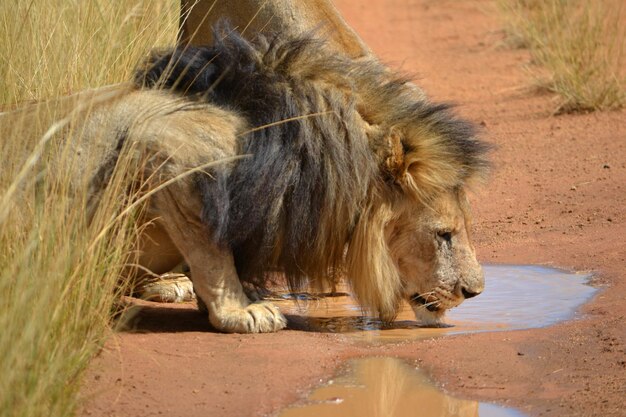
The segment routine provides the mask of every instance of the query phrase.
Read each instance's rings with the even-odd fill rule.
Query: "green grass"
[[[530,69],[535,85],[558,95],[555,113],[572,112],[584,112],[622,108],[626,103],[626,82],[623,57],[626,40],[626,31],[623,23],[626,16],[621,0],[594,1],[590,0],[497,0],[504,17],[509,45],[529,48],[534,64]]]
[[[91,104],[89,98],[56,99],[85,89],[128,80],[136,64],[151,48],[174,44],[178,22],[179,0],[144,0],[124,1],[94,0],[16,0],[0,2],[0,112],[0,183],[0,293],[3,299],[0,311],[0,416],[68,416],[74,414],[79,403],[78,394],[82,373],[109,333],[119,276],[129,255],[135,231],[134,212],[118,217],[128,202],[119,198],[128,188],[127,175],[114,177],[101,204],[91,220],[86,216],[87,185],[72,180],[75,155],[66,148],[63,138],[71,131],[72,119],[84,116]],[[122,165],[118,171],[127,173],[138,167]],[[79,101],[84,109],[77,113],[76,108]],[[118,164],[130,164],[123,157]]]

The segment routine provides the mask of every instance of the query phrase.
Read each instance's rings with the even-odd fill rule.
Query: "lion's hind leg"
[[[141,299],[165,303],[178,303],[194,301],[196,298],[191,280],[185,274],[172,272],[169,272],[164,274],[147,277],[143,277],[135,290],[139,295]]]
[[[127,275],[135,277],[132,293],[145,300],[167,303],[189,302],[196,299],[191,280],[181,271],[175,272],[184,260],[182,255],[172,241],[162,225],[156,220],[152,220],[143,225],[137,248],[138,257],[136,266],[130,267]]]
[[[193,183],[182,180],[169,186],[155,195],[151,204],[155,209],[155,214],[178,250],[184,257],[191,270],[191,277],[196,294],[207,306],[210,323],[217,329],[225,332],[244,333],[274,332],[287,326],[286,319],[275,305],[266,301],[252,302],[245,294],[238,277],[230,249],[221,247],[212,241],[210,231],[200,218],[201,202]],[[180,199],[184,195],[184,202]]]

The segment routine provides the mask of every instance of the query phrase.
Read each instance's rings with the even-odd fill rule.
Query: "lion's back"
[[[67,159],[63,160],[65,170],[72,169],[74,187],[85,187],[84,181],[93,182],[99,171],[106,170],[107,165],[115,164],[123,149],[132,149],[138,155],[157,155],[170,161],[169,166],[176,170],[188,169],[198,165],[230,157],[237,153],[237,137],[245,126],[244,122],[234,113],[209,104],[201,104],[175,96],[166,91],[133,89],[122,90],[118,97],[95,106],[72,124],[68,132],[66,144],[74,156],[71,166],[67,166]]]

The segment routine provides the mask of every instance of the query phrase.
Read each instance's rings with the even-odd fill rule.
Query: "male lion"
[[[144,220],[147,224],[140,243],[139,265],[161,275],[184,260],[189,265],[196,295],[206,304],[211,324],[224,332],[273,332],[286,326],[285,319],[276,307],[267,301],[251,302],[242,289],[242,281],[262,285],[280,272],[292,288],[324,282],[339,274],[346,278],[359,302],[388,322],[394,318],[403,299],[410,302],[419,319],[437,323],[446,310],[483,291],[483,275],[469,239],[469,212],[465,192],[469,183],[485,175],[487,146],[475,137],[471,124],[452,115],[449,106],[416,99],[403,78],[391,75],[387,69],[373,60],[358,62],[328,52],[321,41],[308,36],[266,39],[261,35],[252,43],[228,27],[216,34],[213,46],[183,48],[154,54],[136,75],[136,87],[91,113],[83,129],[83,143],[96,145],[105,166],[113,166],[123,149],[139,149],[137,160],[143,161],[141,176],[158,189],[149,199]],[[94,202],[110,176],[110,169],[94,169]]]

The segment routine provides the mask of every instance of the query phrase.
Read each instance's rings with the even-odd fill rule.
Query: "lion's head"
[[[357,104],[372,148],[377,157],[380,173],[384,180],[372,195],[364,221],[358,225],[349,251],[348,264],[353,275],[362,277],[353,280],[353,289],[366,306],[374,306],[384,320],[393,319],[403,299],[411,305],[418,319],[427,324],[435,324],[443,317],[445,311],[482,292],[485,281],[470,238],[471,215],[466,193],[471,184],[483,182],[489,169],[487,154],[490,146],[478,139],[472,124],[454,115],[449,105],[430,102],[401,79],[388,79],[389,75],[363,70],[356,81],[367,102]]]
[[[476,138],[472,125],[451,113],[450,106],[429,102],[401,77],[397,77],[375,60],[354,61],[325,52],[322,41],[308,37],[266,40],[260,35],[253,44],[228,27],[211,47],[187,48],[154,55],[136,77],[141,86],[167,88],[236,110],[255,128],[242,133],[238,152],[252,156],[240,160],[231,168],[198,179],[204,203],[204,218],[215,239],[233,249],[240,278],[262,285],[280,269],[292,287],[325,280],[342,270],[363,306],[378,312],[384,320],[393,320],[403,299],[411,303],[419,317],[432,323],[448,309],[481,292],[484,280],[469,237],[470,218],[465,192],[469,183],[485,174],[487,146]]]
[[[446,310],[458,305],[466,299],[476,296],[482,292],[484,285],[482,270],[476,259],[475,251],[470,239],[470,217],[465,195],[460,189],[449,192],[443,192],[432,199],[428,205],[410,204],[405,201],[399,204],[395,210],[397,217],[389,223],[385,233],[392,258],[397,266],[402,287],[402,297],[410,303],[417,317],[427,324],[431,324],[441,318]]]
[[[370,213],[371,217],[359,225],[351,243],[349,254],[348,273],[357,296],[365,305],[371,306],[379,312],[383,320],[391,321],[395,316],[402,301],[408,302],[421,322],[428,325],[438,324],[446,310],[457,306],[465,300],[481,293],[484,286],[482,270],[476,258],[475,251],[470,239],[470,215],[465,193],[460,189],[439,192],[425,204],[399,195],[389,204],[384,204]]]
[[[488,163],[484,160],[485,145],[476,140],[466,124],[457,119],[444,118],[439,120],[449,128],[457,126],[453,141],[435,129],[425,136],[400,134],[395,127],[382,141],[387,145],[381,156],[380,147],[376,147],[382,175],[386,177],[373,194],[351,240],[348,253],[348,275],[353,277],[351,282],[358,298],[367,306],[373,306],[384,320],[392,320],[403,300],[410,304],[419,320],[428,325],[437,324],[448,309],[455,307],[465,300],[481,293],[484,287],[484,278],[470,238],[471,215],[466,193],[468,182],[483,177]]]

